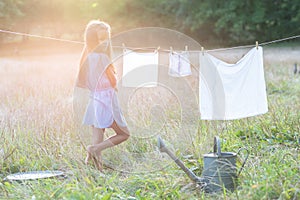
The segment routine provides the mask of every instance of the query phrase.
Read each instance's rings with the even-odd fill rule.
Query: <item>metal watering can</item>
[[[161,152],[167,153],[175,162],[188,176],[192,180],[199,185],[201,189],[208,193],[216,192],[220,191],[224,188],[230,191],[234,191],[237,185],[237,179],[243,168],[249,155],[249,151],[245,148],[240,148],[237,153],[229,152],[221,152],[220,138],[216,137],[214,139],[214,152],[206,154],[204,154],[204,165],[202,173],[202,178],[197,176],[190,170],[184,166],[183,162],[176,157],[170,150],[168,150],[162,139],[159,136],[158,141],[158,146]],[[241,168],[237,171],[236,162],[237,156],[242,150],[246,150],[247,154],[242,164]]]

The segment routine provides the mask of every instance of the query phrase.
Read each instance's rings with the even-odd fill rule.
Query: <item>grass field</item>
[[[18,47],[16,52],[15,46],[2,46],[0,56],[0,162],[0,199],[258,199],[300,199],[300,73],[293,75],[293,66],[296,61],[300,66],[300,46],[286,47],[266,47],[264,51],[265,75],[267,86],[269,112],[264,115],[245,119],[229,121],[199,121],[199,127],[195,137],[189,140],[191,144],[183,144],[191,148],[172,148],[178,157],[200,177],[203,164],[202,155],[211,150],[212,136],[217,135],[227,140],[223,146],[223,151],[237,152],[240,147],[247,147],[250,152],[249,158],[239,178],[239,187],[232,193],[226,191],[214,194],[205,194],[195,185],[191,181],[168,157],[162,156],[160,161],[155,164],[152,156],[137,158],[138,152],[146,152],[155,146],[155,138],[141,141],[133,137],[125,143],[104,152],[104,158],[112,163],[116,159],[127,160],[126,164],[118,162],[117,170],[106,168],[103,173],[99,173],[92,165],[84,166],[85,146],[80,136],[84,130],[89,140],[89,130],[80,128],[80,124],[74,121],[73,102],[73,94],[80,49],[77,45],[68,47],[62,46],[48,45],[32,49],[27,46]],[[63,170],[67,176],[58,178],[19,182],[10,182],[4,181],[5,177],[12,173],[37,170]],[[241,52],[220,52],[218,56],[226,58],[230,55],[237,55],[241,56]],[[123,151],[135,152],[134,156],[128,157]],[[170,112],[168,116],[176,115]],[[159,162],[164,162],[160,167]]]

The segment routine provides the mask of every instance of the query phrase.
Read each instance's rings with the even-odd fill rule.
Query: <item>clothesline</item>
[[[84,45],[84,42],[71,40],[55,38],[53,37],[43,36],[32,34],[23,33],[19,32],[10,31],[6,30],[0,30],[1,33],[6,33],[10,34],[19,35],[25,36],[38,38],[43,39],[53,40],[62,42],[66,42],[71,43]],[[159,47],[138,47],[140,48],[132,47],[126,47],[123,45],[121,46],[112,46],[115,48],[120,48],[124,49],[125,48],[133,50],[145,50],[150,49],[157,50],[165,52],[170,52],[174,50],[167,49],[163,49]],[[257,45],[245,45],[243,46],[239,46],[224,48],[213,49],[209,50],[205,50],[205,52],[223,51],[228,50],[236,49],[247,48],[255,47]],[[295,39],[300,37],[300,35],[295,35],[297,36],[293,36],[279,39],[261,43],[258,45],[263,46],[284,41],[289,40]],[[202,51],[200,50],[189,50],[189,52],[195,52],[197,53]]]
[[[37,35],[24,33],[19,32],[15,32],[6,30],[1,30],[0,28],[0,32],[5,33],[17,35],[32,37],[43,39],[54,40],[56,41],[67,42],[71,43],[84,44],[83,42],[71,40],[63,39],[56,38],[52,37],[44,36]]]
[[[260,44],[258,45],[263,46],[275,43],[284,41],[298,38],[300,37],[300,35],[295,35],[297,36],[293,36],[285,38],[275,40],[267,42],[260,43]],[[207,50],[207,52],[218,51],[229,50],[243,48],[249,48],[257,46],[255,45],[246,45],[244,46],[240,46],[225,48],[221,48],[217,49]]]

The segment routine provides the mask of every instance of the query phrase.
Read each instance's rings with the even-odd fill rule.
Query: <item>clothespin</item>
[[[201,47],[201,50],[203,56],[204,54],[204,47]]]
[[[171,45],[170,47],[170,53],[172,54],[173,53],[173,49]]]
[[[124,43],[122,43],[123,51],[123,53],[126,49],[126,47]]]
[[[256,41],[256,49],[258,49],[258,41]]]
[[[155,51],[156,54],[159,50],[160,48],[160,47],[159,45]]]
[[[186,45],[185,47],[185,51],[188,51],[188,46]]]

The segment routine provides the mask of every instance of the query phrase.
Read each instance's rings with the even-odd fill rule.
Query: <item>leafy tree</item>
[[[9,28],[25,32],[33,32],[60,37],[67,33],[79,36],[83,31],[85,24],[92,19],[101,19],[111,24],[115,33],[137,27],[154,26],[164,27],[178,30],[189,35],[205,45],[210,43],[223,44],[246,44],[253,43],[257,40],[261,42],[299,34],[300,30],[300,1],[280,0],[232,0],[228,1],[224,0],[118,0],[113,1],[109,0],[49,0],[45,1],[35,0],[0,0],[0,27],[7,29]]]
[[[300,32],[300,19],[299,15],[300,5],[300,1],[278,0],[268,0],[264,1],[258,0],[246,0],[242,1],[238,0],[229,0],[231,1],[219,0],[161,0],[163,1],[154,0],[152,5],[156,5],[156,13],[154,15],[159,16],[164,15],[168,18],[174,20],[170,23],[177,29],[193,36],[200,41],[213,40],[220,40],[217,42],[222,42],[235,44],[239,44],[253,42],[256,40],[263,41],[267,41],[296,34]],[[148,2],[147,7],[152,6]],[[138,1],[142,2],[146,1]]]
[[[18,18],[22,16],[22,13],[19,8],[21,2],[17,0],[1,0],[0,3],[0,28],[3,29],[10,29],[13,25],[14,23],[16,18]],[[2,41],[2,40],[5,36],[4,34],[0,34],[0,41]]]

